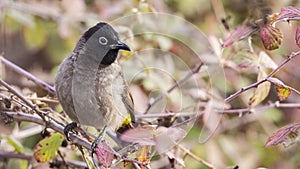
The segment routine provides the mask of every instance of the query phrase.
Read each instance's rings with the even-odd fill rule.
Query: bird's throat
[[[101,62],[101,64],[105,65],[109,65],[113,63],[117,58],[118,54],[118,50],[110,50],[110,52],[109,50],[107,54],[106,54]]]

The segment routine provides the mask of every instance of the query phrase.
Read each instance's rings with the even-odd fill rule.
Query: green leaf
[[[250,107],[254,107],[261,103],[268,95],[270,90],[271,84],[271,83],[267,81],[263,83],[258,86],[255,91],[253,96],[250,98],[248,103]],[[257,81],[259,81],[266,77],[266,73],[263,71],[261,69],[258,75]]]
[[[51,135],[43,139],[35,146],[34,151],[34,155],[35,159],[39,162],[47,162],[54,158],[56,155],[56,154],[64,139],[64,137],[62,134],[58,133],[54,133]]]
[[[28,161],[26,160],[20,160],[20,169],[27,169],[28,167]]]
[[[19,153],[23,154],[24,153],[24,149],[22,145],[16,140],[10,137],[6,136],[4,137],[7,142],[16,149],[14,150],[17,151]]]

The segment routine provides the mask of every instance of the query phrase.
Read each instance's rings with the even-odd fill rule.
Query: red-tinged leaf
[[[104,168],[109,168],[112,163],[114,159],[114,150],[104,141],[100,141],[96,149],[96,154],[99,162],[102,166]]]
[[[299,133],[300,123],[294,123],[296,124],[291,124],[283,127],[281,128],[270,136],[267,141],[265,145],[265,147],[273,146],[277,145],[281,143],[284,143],[285,146],[288,146],[298,141],[299,141]]]
[[[300,26],[298,26],[296,32],[295,38],[297,46],[300,48]]]
[[[34,151],[34,155],[35,159],[39,162],[47,162],[54,158],[56,155],[56,154],[64,139],[64,137],[62,134],[58,133],[54,133],[50,135],[50,136],[43,139],[35,146]]]
[[[291,88],[283,83],[283,82],[276,78],[269,78],[269,80],[267,80],[275,85],[275,88],[277,92],[278,98],[279,96],[280,101],[285,100],[291,93]]]
[[[299,20],[300,18],[300,8],[290,6],[288,7],[281,8],[281,10],[278,16],[276,21],[278,22],[279,21],[284,21],[295,20]]]
[[[281,32],[278,28],[273,27],[271,24],[268,24],[260,28],[260,36],[262,40],[264,47],[268,50],[274,50],[278,48],[281,44],[283,37],[282,33]]]
[[[256,88],[256,89],[252,97],[250,98],[248,103],[250,107],[254,107],[261,103],[268,95],[270,90],[271,85],[270,82],[265,82],[261,84]],[[266,73],[263,71],[261,69],[258,75],[257,81],[259,81],[266,77]]]
[[[258,30],[258,27],[254,24],[247,23],[242,25],[241,25],[236,28],[235,29],[235,30],[231,32],[231,33],[222,46],[223,48],[227,47],[231,45],[235,42],[241,40],[242,40],[250,36],[256,31]]]

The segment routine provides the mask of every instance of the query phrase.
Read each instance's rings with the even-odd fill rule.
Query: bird
[[[122,68],[118,61],[118,54],[119,50],[125,50],[130,51],[130,47],[124,43],[119,38],[118,33],[114,30],[112,26],[105,22],[100,22],[87,30],[80,38],[71,54],[65,58],[59,66],[55,79],[55,86],[57,97],[64,111],[70,118],[74,122],[82,125],[95,127],[97,129],[102,130],[109,128],[117,132],[127,128],[131,128],[135,121],[133,100],[123,73]],[[68,139],[67,132],[65,127],[65,133]]]

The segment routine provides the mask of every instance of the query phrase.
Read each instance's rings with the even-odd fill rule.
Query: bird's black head
[[[117,57],[119,49],[120,50],[121,49],[130,51],[130,48],[124,43],[119,40],[118,34],[109,24],[102,22],[100,22],[86,31],[82,36],[77,45],[76,48],[80,48],[79,52],[84,54],[88,57],[95,58],[96,57],[98,61],[99,59],[101,64],[105,65],[109,65],[115,61]]]

